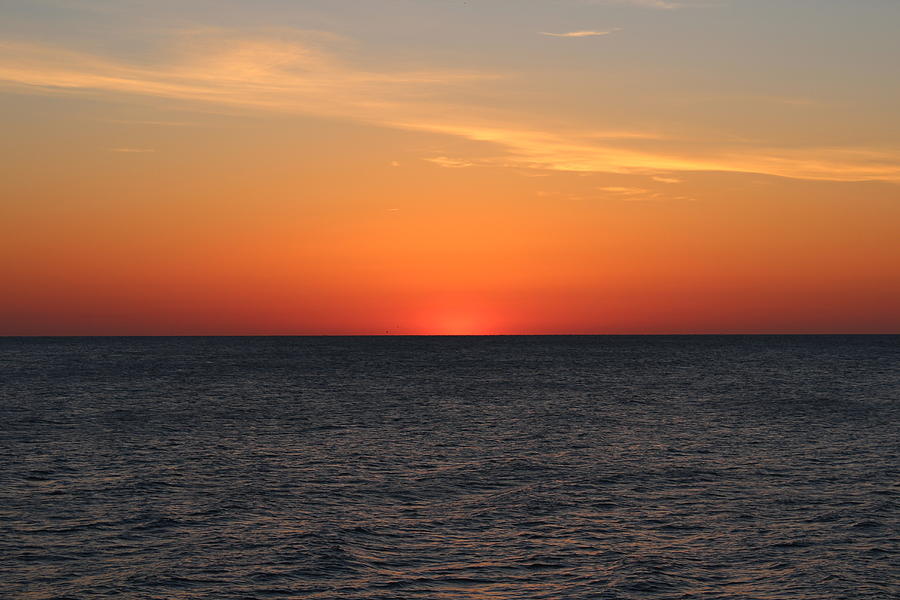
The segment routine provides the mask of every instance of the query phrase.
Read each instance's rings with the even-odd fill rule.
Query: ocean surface
[[[606,337],[186,338],[0,338],[0,598],[210,599],[297,598],[332,599],[888,599],[900,597],[900,336]]]

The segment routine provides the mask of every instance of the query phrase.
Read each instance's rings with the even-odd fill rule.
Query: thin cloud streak
[[[690,0],[686,1],[658,0],[586,0],[590,4],[619,4],[630,5],[638,7],[671,10],[693,6],[705,6],[710,4],[707,2],[699,4]]]
[[[140,120],[114,119],[101,119],[102,122],[115,124],[130,125],[155,126],[168,127],[177,127],[196,126],[200,124],[188,122],[164,121]]]
[[[425,130],[499,145],[506,148],[507,155],[493,161],[498,166],[510,166],[584,173],[655,174],[682,171],[698,171],[752,173],[799,179],[831,181],[861,181],[878,180],[900,183],[900,152],[878,151],[867,149],[808,148],[796,150],[773,148],[746,149],[717,146],[704,155],[676,155],[659,151],[629,149],[611,145],[599,145],[574,133],[569,134],[534,130],[428,123],[397,123],[403,128]]]
[[[427,158],[423,159],[444,168],[464,168],[474,166],[473,162],[460,159],[456,159],[443,156],[438,156],[440,157]]]
[[[605,36],[621,30],[620,28],[613,28],[615,29],[597,31],[589,30],[577,31],[562,33],[539,32],[541,35],[554,37],[569,38],[595,37],[600,36]]]
[[[617,194],[626,195],[640,195],[649,193],[650,190],[643,188],[616,186],[598,187],[600,191]]]
[[[679,2],[674,2],[666,0],[624,0],[625,3],[648,7],[663,9],[675,9],[684,7],[684,4]]]
[[[427,101],[440,87],[486,78],[481,74],[446,70],[403,72],[374,72],[355,69],[322,52],[300,43],[259,39],[210,39],[188,50],[182,60],[171,64],[148,67],[138,67],[60,48],[18,43],[0,43],[0,80],[60,93],[92,91],[131,94],[261,109],[343,116],[359,114],[366,119],[404,103]]]
[[[589,131],[575,123],[564,126],[541,126],[527,117],[497,117],[490,107],[447,102],[446,93],[499,77],[494,74],[455,70],[375,71],[359,69],[312,45],[291,41],[209,35],[185,47],[181,60],[165,64],[137,66],[87,54],[34,44],[0,43],[0,79],[17,92],[127,94],[206,104],[211,107],[285,112],[346,119],[376,125],[446,135],[495,145],[495,158],[479,160],[478,164],[534,170],[647,174],[670,177],[676,171],[711,171],[755,173],[802,179],[837,181],[879,180],[900,183],[900,149],[836,148],[787,149],[708,142],[703,150],[678,149],[664,134],[642,131]],[[469,161],[440,157],[427,160],[442,166],[472,166]]]
[[[582,0],[583,3],[595,5],[629,5],[638,8],[644,8],[664,10],[670,10],[700,8],[713,8],[726,6],[729,0],[619,0]]]

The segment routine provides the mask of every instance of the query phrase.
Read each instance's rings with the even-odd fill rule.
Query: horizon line
[[[438,333],[412,334],[290,334],[268,333],[205,334],[0,334],[0,339],[23,338],[259,338],[263,337],[276,338],[398,338],[425,337],[466,338],[507,337],[744,337],[781,336],[785,337],[866,336],[900,336],[900,332],[691,332],[678,333],[531,333],[443,334]]]

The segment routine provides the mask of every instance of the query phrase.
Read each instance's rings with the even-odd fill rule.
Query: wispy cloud
[[[607,30],[584,30],[561,33],[543,32],[539,32],[541,35],[554,37],[571,38],[593,37],[600,36],[604,36],[621,30],[619,27]]]
[[[102,119],[103,122],[116,124],[131,125],[164,126],[162,127],[180,127],[197,125],[196,123],[177,121],[163,121],[141,120],[115,119]]]
[[[494,161],[499,165],[585,173],[610,173],[655,175],[680,171],[700,171],[753,173],[800,179],[832,181],[854,181],[879,180],[900,183],[900,151],[859,148],[764,148],[729,147],[725,144],[711,144],[706,151],[690,153],[656,148],[634,149],[611,144],[601,144],[583,137],[575,130],[570,132],[436,122],[398,123],[399,126],[431,131],[499,145],[506,149],[506,154]]]
[[[651,180],[661,183],[672,184],[676,184],[684,182],[682,179],[674,177],[658,176],[653,176]]]
[[[310,44],[295,40],[240,37],[214,31],[203,33],[193,32],[189,39],[176,40],[180,54],[175,61],[162,64],[136,65],[61,48],[29,43],[0,42],[0,80],[58,93],[90,91],[151,96],[178,100],[203,102],[229,106],[337,115],[355,114],[371,119],[400,104],[425,101],[434,92],[442,87],[485,78],[483,74],[446,70],[394,71],[372,71],[355,68]]]
[[[582,0],[590,4],[617,4],[656,9],[671,10],[683,8],[706,7],[721,5],[723,0]]]
[[[625,201],[671,200],[675,199],[662,193],[643,188],[623,186],[604,186],[596,189],[602,193],[604,197]]]
[[[642,6],[664,9],[672,9],[684,7],[684,3],[665,0],[625,0],[622,2]]]
[[[587,0],[592,4],[623,4],[644,7],[669,10],[681,8],[687,5],[687,2],[670,0]]]
[[[601,131],[597,132],[585,132],[584,137],[589,139],[608,140],[663,140],[672,139],[671,136],[656,132],[636,131]]]
[[[682,195],[671,195],[661,191],[656,191],[649,189],[637,187],[623,186],[607,186],[597,188],[605,197],[609,197],[625,201],[685,201],[694,200],[691,197]]]
[[[61,94],[136,95],[222,109],[289,112],[354,120],[374,125],[434,133],[486,143],[494,149],[477,163],[535,171],[565,171],[585,173],[632,173],[669,178],[681,171],[712,171],[755,173],[803,179],[839,181],[881,180],[900,183],[900,148],[779,147],[711,139],[701,144],[679,144],[664,132],[597,131],[564,116],[549,124],[547,119],[498,111],[496,106],[449,101],[450,94],[499,77],[494,74],[451,69],[377,70],[359,68],[322,49],[320,44],[297,39],[236,36],[225,32],[195,33],[175,45],[180,51],[174,60],[136,64],[44,45],[0,42],[0,81],[9,82],[13,91]],[[473,166],[469,160],[440,156],[426,160],[444,167]]]
[[[643,188],[616,186],[599,187],[598,190],[614,194],[627,196],[642,195],[649,193],[651,191]]]
[[[474,166],[473,162],[460,159],[456,159],[443,156],[428,158],[424,160],[445,168],[462,168]]]

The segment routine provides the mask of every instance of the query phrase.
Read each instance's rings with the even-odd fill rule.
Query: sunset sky
[[[882,0],[0,0],[0,335],[152,334],[899,333],[900,321],[900,1]]]

